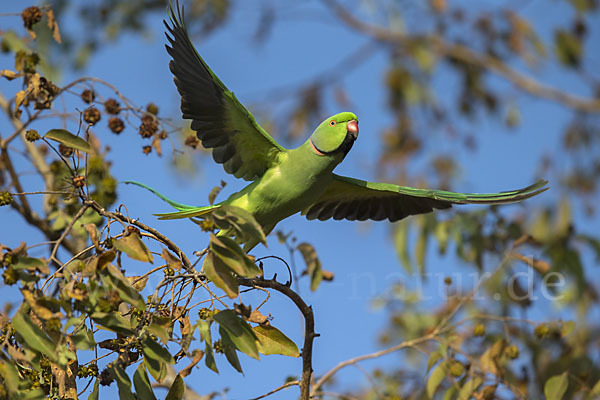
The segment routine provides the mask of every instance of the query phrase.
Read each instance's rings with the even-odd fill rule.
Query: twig
[[[327,372],[316,382],[311,391],[311,396],[315,395],[322,385],[341,369],[347,366],[352,365],[365,360],[377,358],[387,354],[392,353],[405,348],[414,346],[434,339],[439,333],[439,331],[434,331],[421,337],[403,342],[389,348],[372,353],[360,356],[341,362]]]
[[[538,97],[554,101],[576,110],[591,113],[600,113],[600,100],[573,95],[556,88],[543,84],[528,76],[514,69],[496,57],[486,54],[481,54],[463,45],[449,42],[437,35],[414,35],[410,36],[404,33],[393,31],[366,23],[356,18],[335,0],[321,0],[324,4],[334,12],[348,27],[368,35],[377,40],[403,46],[410,46],[418,43],[425,44],[445,57],[457,59],[463,62],[480,67],[493,72],[509,81],[514,85],[524,91]]]
[[[165,245],[172,251],[178,255],[181,260],[186,271],[192,274],[196,272],[185,254],[178,246],[167,237],[163,235],[155,229],[144,224],[134,219],[129,218],[118,212],[112,212],[105,209],[96,202],[92,200],[85,200],[85,204],[87,204],[101,215],[110,218],[135,226],[154,235],[159,241]]]
[[[56,242],[54,246],[50,255],[49,260],[56,260],[58,264],[58,262],[55,258],[57,252],[61,244],[66,237],[70,232],[77,221],[82,217],[85,212],[89,207],[90,205],[84,204],[75,215],[72,219],[67,227],[63,231],[61,235]]]
[[[275,389],[274,389],[267,393],[257,397],[256,397],[249,400],[257,400],[265,398],[271,395],[289,387],[294,386],[300,385],[300,381],[295,380],[297,381],[293,381],[287,382],[279,387]]]
[[[301,297],[288,286],[273,280],[265,280],[261,278],[237,278],[240,285],[252,287],[256,286],[266,288],[270,288],[278,291],[293,301],[303,315],[305,320],[304,344],[301,352],[302,360],[302,376],[299,384],[301,393],[300,400],[308,400],[310,397],[310,387],[312,372],[312,351],[313,341],[315,337],[319,336],[314,330],[314,315],[311,306],[308,306]]]

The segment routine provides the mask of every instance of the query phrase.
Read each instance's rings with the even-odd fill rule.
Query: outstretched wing
[[[205,148],[211,148],[215,162],[223,164],[225,171],[245,180],[254,180],[262,176],[265,171],[278,163],[280,154],[286,151],[258,124],[250,112],[244,107],[211,70],[193,47],[184,24],[182,13],[177,3],[177,13],[170,4],[171,27],[165,20],[165,25],[170,34],[166,35],[170,45],[165,46],[171,56],[170,69],[174,76],[174,81],[181,96],[181,110],[184,118],[192,120],[191,127],[196,133]]]
[[[469,193],[458,193],[440,190],[419,189],[384,183],[374,183],[333,174],[334,178],[320,198],[301,212],[310,220],[316,219],[325,220],[332,218],[336,220],[344,219],[353,220],[382,220],[387,219],[392,222],[398,221],[410,215],[428,213],[436,209],[448,209],[454,204],[499,204],[516,202],[536,195],[548,189],[545,185],[548,181],[540,180],[532,185],[522,189],[504,192],[487,194]]]

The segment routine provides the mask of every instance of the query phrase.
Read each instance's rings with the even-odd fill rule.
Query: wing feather
[[[380,221],[386,219],[392,222],[400,220],[410,215],[421,214],[431,212],[436,209],[448,209],[454,204],[502,204],[520,201],[541,193],[548,189],[546,180],[540,180],[532,185],[521,189],[497,193],[459,193],[439,190],[419,189],[384,183],[374,183],[333,174],[333,179],[320,198],[302,212],[310,220],[316,219],[325,220],[332,218],[336,220],[342,219],[363,221],[368,219]]]
[[[205,148],[212,149],[214,161],[224,165],[225,171],[245,180],[254,180],[262,176],[265,171],[278,163],[280,154],[286,151],[258,124],[252,115],[237,99],[218,78],[195,50],[186,30],[182,13],[177,2],[176,11],[170,5],[170,24],[165,21],[168,44],[166,48],[172,59],[169,64],[177,89],[181,96],[181,109],[183,118],[192,120],[191,127],[195,132]]]

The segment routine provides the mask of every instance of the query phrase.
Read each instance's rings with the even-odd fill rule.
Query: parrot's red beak
[[[358,127],[358,122],[355,120],[351,120],[347,122],[347,132],[349,132],[355,140],[357,138],[359,130]]]

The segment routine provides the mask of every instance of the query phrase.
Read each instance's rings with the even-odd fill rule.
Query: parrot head
[[[312,134],[309,140],[316,154],[321,155],[331,155],[340,153],[344,156],[348,153],[358,136],[358,119],[355,114],[348,112],[342,112],[326,119],[318,126]]]

